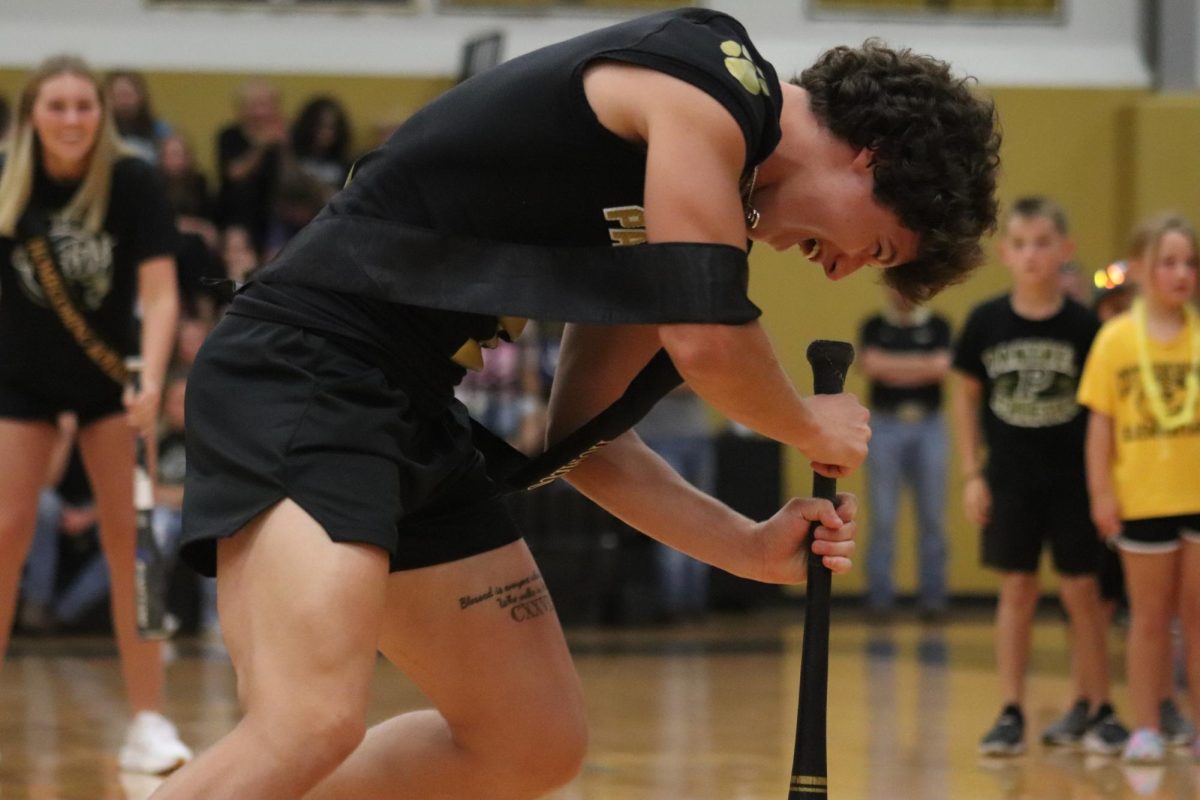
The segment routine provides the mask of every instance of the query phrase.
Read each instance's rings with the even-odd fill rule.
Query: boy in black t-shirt
[[[959,377],[953,393],[954,423],[964,478],[964,505],[968,518],[983,527],[982,562],[1002,572],[997,621],[996,651],[1005,704],[998,720],[979,745],[983,755],[1016,755],[1024,751],[1024,680],[1029,658],[1032,620],[1039,596],[1037,570],[1043,545],[1049,543],[1060,578],[1060,596],[1069,616],[1072,635],[1072,661],[1077,701],[1067,713],[1042,733],[1044,745],[1083,745],[1089,752],[1118,753],[1128,735],[1110,706],[1105,628],[1096,576],[1102,547],[1090,519],[1083,456],[1086,416],[1075,401],[1075,389],[1098,324],[1091,312],[1063,294],[1058,268],[1072,253],[1065,214],[1057,204],[1039,196],[1016,200],[1003,227],[999,254],[1013,276],[1013,291],[980,304],[971,312],[956,348],[954,367]],[[980,444],[988,448],[986,468],[980,462]]]

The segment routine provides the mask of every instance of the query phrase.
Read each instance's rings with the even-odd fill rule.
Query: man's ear
[[[875,159],[875,153],[873,149],[863,147],[856,155],[852,163],[856,169],[867,171],[873,170]]]
[[[997,255],[1001,261],[1007,265],[1007,261],[1009,253],[1006,241],[1006,238],[1002,233],[996,237],[995,243]]]
[[[1077,246],[1075,242],[1072,238],[1066,237],[1063,242],[1062,248],[1063,264],[1073,259],[1077,251]]]

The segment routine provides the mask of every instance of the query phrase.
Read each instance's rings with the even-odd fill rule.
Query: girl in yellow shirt
[[[1164,742],[1159,726],[1158,701],[1169,692],[1161,666],[1170,659],[1169,621],[1178,613],[1183,627],[1193,718],[1200,718],[1200,480],[1200,317],[1190,302],[1196,289],[1198,243],[1195,228],[1178,216],[1163,216],[1149,224],[1145,253],[1135,266],[1142,293],[1130,311],[1110,320],[1100,331],[1086,362],[1077,400],[1090,409],[1086,456],[1092,518],[1101,536],[1119,548],[1130,598],[1131,622],[1127,652],[1127,672],[1137,727],[1123,755],[1128,761],[1156,762],[1164,759]]]

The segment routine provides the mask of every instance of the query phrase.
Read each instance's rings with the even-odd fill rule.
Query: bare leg
[[[1165,554],[1145,554],[1123,550],[1121,554],[1125,569],[1131,609],[1131,620],[1127,650],[1127,678],[1133,706],[1135,727],[1159,730],[1159,703],[1165,692],[1163,663],[1170,660],[1170,621],[1177,607],[1180,556],[1178,551]]]
[[[1083,697],[1088,699],[1093,708],[1098,704],[1109,700],[1110,685],[1106,630],[1106,619],[1100,598],[1098,584],[1093,576],[1060,576],[1060,595],[1069,615],[1072,643],[1071,652],[1072,676],[1075,681],[1076,697]]]
[[[49,423],[0,419],[0,533],[0,659],[6,651],[17,602],[22,568],[34,534],[39,493],[45,482],[51,452],[58,437],[58,430]]]
[[[1038,587],[1036,574],[1010,572],[1003,575],[997,612],[997,626],[995,640],[997,663],[1004,703],[1022,704],[1024,699],[1024,689],[1031,645],[1031,629],[1034,612],[1036,608]]]
[[[1185,651],[1185,660],[1188,683],[1188,692],[1192,710],[1192,719],[1200,722],[1200,542],[1193,540],[1185,540],[1182,546],[1182,557],[1180,583],[1179,614],[1183,631]],[[1174,676],[1169,669],[1167,681],[1168,690],[1173,689]]]
[[[539,797],[574,777],[586,750],[586,730],[580,686],[548,594],[524,542],[518,543],[453,563],[391,575],[381,649],[431,700],[438,709],[401,715],[372,728],[360,748],[307,799],[366,798],[377,800],[456,798],[521,799]],[[464,608],[464,598],[477,598],[492,593]]]
[[[361,743],[385,597],[388,562],[386,553],[375,546],[334,543],[314,520],[291,500],[284,500],[231,538],[220,542],[218,550],[218,602],[222,631],[237,674],[238,695],[246,714],[236,728],[193,762],[180,769],[154,796],[156,800],[269,798],[276,800],[299,798],[339,765]]]
[[[103,418],[79,430],[79,445],[98,510],[100,539],[108,566],[111,581],[110,604],[125,686],[132,711],[162,711],[165,675],[161,642],[140,639],[136,625],[135,572],[136,520],[133,499],[134,434],[123,414]]]

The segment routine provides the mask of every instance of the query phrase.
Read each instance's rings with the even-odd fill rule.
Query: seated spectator
[[[158,161],[159,173],[176,216],[177,225],[183,230],[190,230],[201,234],[212,249],[217,247],[216,229],[214,225],[216,209],[214,199],[209,189],[207,178],[196,167],[193,151],[189,142],[182,134],[172,133],[163,138],[158,145]]]
[[[223,264],[217,253],[220,243],[220,235],[215,224],[215,203],[209,191],[206,177],[196,168],[192,149],[184,136],[173,133],[160,140],[158,150],[158,170],[175,215],[175,223],[180,235],[176,246],[175,257],[182,312],[189,316],[201,316],[212,319],[221,300],[220,294],[209,281],[225,277]]]
[[[264,81],[258,80],[243,84],[237,95],[237,119],[219,132],[217,142],[220,183],[218,194],[218,220],[221,227],[240,226],[248,231],[256,249],[261,248],[265,235],[272,199],[285,155],[287,128],[281,109],[281,98],[278,88]]]
[[[338,101],[328,96],[319,96],[312,99],[304,106],[290,130],[292,153],[300,170],[326,188],[330,195],[343,187],[351,163],[349,152],[351,133],[347,113]]]
[[[140,73],[128,70],[114,70],[106,76],[104,87],[122,143],[134,151],[142,158],[153,165],[158,162],[158,143],[172,132],[171,126],[154,115],[146,82]]]

